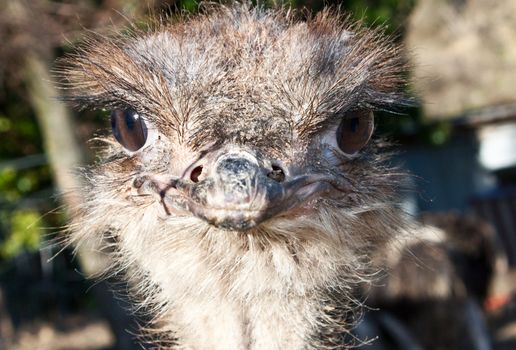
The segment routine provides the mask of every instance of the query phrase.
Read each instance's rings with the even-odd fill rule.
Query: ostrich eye
[[[354,154],[367,144],[373,132],[374,122],[373,113],[368,110],[359,110],[357,111],[353,111],[348,113],[341,122],[337,130],[336,135],[337,143],[342,152],[350,155]]]
[[[133,152],[138,150],[145,145],[147,137],[147,128],[142,117],[133,110],[129,109],[121,110],[123,109],[116,109],[111,114],[111,123],[113,134],[118,142],[126,149]]]

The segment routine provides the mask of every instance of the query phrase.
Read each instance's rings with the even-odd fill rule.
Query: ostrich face
[[[163,217],[192,215],[205,221],[214,226],[234,230],[247,230],[278,214],[286,214],[297,209],[308,210],[314,205],[313,201],[322,196],[338,199],[352,191],[351,181],[341,169],[342,163],[351,161],[368,141],[373,129],[372,113],[366,109],[345,114],[339,124],[303,140],[292,126],[291,116],[268,114],[258,119],[252,115],[239,117],[249,118],[249,124],[236,127],[216,125],[209,128],[216,137],[203,136],[207,144],[195,150],[162,134],[160,127],[151,126],[153,121],[147,121],[131,109],[116,109],[111,116],[114,135],[128,156],[149,165],[156,161],[156,153],[165,154],[166,150],[170,150],[170,158],[160,159],[159,164],[164,161],[170,165],[165,172],[145,171],[133,177],[132,191],[136,195],[152,195],[163,207]],[[259,142],[276,138],[278,147],[260,147]],[[272,122],[276,126],[266,131],[262,127]],[[257,105],[250,108],[260,110],[261,106]]]
[[[253,232],[275,219],[290,220],[314,217],[323,211],[363,212],[390,200],[390,182],[379,163],[375,143],[369,142],[373,129],[373,110],[389,108],[396,101],[402,64],[397,48],[390,45],[375,32],[342,23],[341,19],[325,11],[307,22],[297,22],[287,14],[250,9],[243,5],[230,8],[221,8],[187,21],[111,41],[94,41],[68,62],[65,71],[71,100],[83,107],[110,108],[113,134],[105,159],[98,167],[104,175],[92,181],[93,192],[107,196],[120,207],[137,209],[141,212],[151,209],[156,221],[166,222],[192,217],[215,230]]]

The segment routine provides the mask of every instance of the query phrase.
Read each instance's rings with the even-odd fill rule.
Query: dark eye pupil
[[[358,130],[359,126],[359,118],[354,118],[349,121],[349,130],[353,133],[354,133]]]
[[[147,128],[144,121],[134,110],[128,109],[123,110],[118,109],[111,112],[111,123],[113,134],[118,142],[125,148],[130,151],[136,151],[145,145],[147,137]]]
[[[125,118],[125,122],[127,127],[129,130],[133,130],[136,124],[136,119],[133,117],[135,116],[127,111],[124,114]]]
[[[345,116],[338,127],[336,135],[337,143],[340,149],[345,153],[350,155],[354,154],[364,147],[370,139],[373,129],[373,116],[370,110],[360,110],[354,111],[352,116]]]

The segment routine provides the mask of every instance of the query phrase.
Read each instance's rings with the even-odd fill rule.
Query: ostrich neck
[[[192,349],[303,349],[312,348],[314,333],[320,329],[322,316],[321,291],[339,284],[342,270],[328,252],[328,246],[324,247],[325,253],[318,244],[305,244],[302,249],[283,244],[272,244],[265,249],[238,244],[232,238],[224,239],[219,236],[216,240],[202,239],[196,242],[191,234],[189,240],[175,241],[167,254],[149,254],[138,260],[145,273],[145,278],[159,290],[153,297],[161,305],[159,323],[160,331],[174,335],[178,340],[179,348]],[[334,255],[342,258],[343,251],[336,249]]]
[[[306,349],[309,338],[312,334],[307,318],[310,313],[310,302],[301,296],[295,297],[279,296],[272,294],[267,294],[243,300],[231,299],[223,295],[213,296],[208,299],[191,297],[184,299],[184,304],[176,307],[171,313],[172,321],[175,326],[175,333],[178,337],[180,344],[186,348],[195,349]]]

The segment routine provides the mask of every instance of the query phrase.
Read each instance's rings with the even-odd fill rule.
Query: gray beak
[[[285,196],[286,188],[282,182],[269,175],[272,170],[260,164],[257,158],[246,152],[222,154],[207,170],[208,174],[202,181],[189,185],[189,197],[196,202],[188,206],[193,214],[207,221],[212,225],[224,228],[238,230],[245,230],[253,227],[272,215],[279,209],[274,206]]]
[[[153,193],[159,197],[168,215],[183,215],[190,213],[214,226],[230,230],[244,231],[255,227],[266,220],[306,202],[312,196],[323,191],[330,191],[334,185],[328,175],[302,173],[296,174],[294,170],[274,165],[272,161],[255,156],[253,153],[233,147],[232,151],[220,150],[209,153],[189,166],[181,177],[162,177],[145,176],[134,180],[140,193]]]

